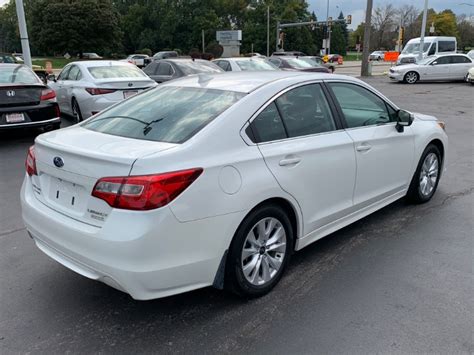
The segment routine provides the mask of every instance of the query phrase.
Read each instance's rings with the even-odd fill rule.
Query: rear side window
[[[230,63],[228,61],[220,60],[222,61],[218,61],[216,64],[225,71],[231,71]]]
[[[106,66],[89,67],[88,70],[92,76],[96,79],[121,78],[141,78],[146,76],[141,70],[136,67],[132,65],[110,65]]]
[[[250,127],[253,134],[253,138],[252,140],[256,143],[260,143],[273,141],[287,138],[286,132],[277,108],[274,102],[273,102],[263,110],[252,122]]]
[[[285,93],[276,100],[276,103],[280,112],[289,137],[296,137],[327,132],[335,130],[336,128],[329,105],[319,84],[312,84],[296,88]]]
[[[161,63],[160,63],[158,68],[157,75],[168,76],[169,76],[173,75],[173,69],[169,63],[163,62]]]
[[[154,75],[158,66],[159,63],[157,62],[152,62],[146,66],[143,70],[147,75]]]
[[[438,44],[438,52],[454,52],[456,49],[455,42],[453,41],[439,41]]]
[[[219,115],[242,98],[246,94],[229,91],[208,89],[164,86],[138,95],[123,102],[85,122],[81,127],[108,134],[138,139],[174,143],[181,143],[189,139]]]
[[[472,63],[472,62],[469,58],[462,56],[452,56],[452,63],[455,64],[461,64]]]

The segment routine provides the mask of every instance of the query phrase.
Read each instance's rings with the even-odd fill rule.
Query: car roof
[[[0,63],[0,67],[12,67],[27,66],[22,63]]]
[[[279,71],[262,71],[255,75],[256,72],[242,72],[230,72],[211,74],[201,74],[188,76],[183,78],[171,81],[160,86],[168,86],[191,87],[223,90],[240,92],[245,93],[249,93],[261,87],[269,84],[275,81],[300,77],[303,80],[308,80],[341,79],[341,80],[358,82],[357,79],[346,76],[331,74],[329,78],[328,73],[313,73],[301,72]]]
[[[235,57],[219,58],[214,60],[247,60],[245,61],[254,60],[265,60],[264,58],[260,58],[255,56],[253,57]]]
[[[127,62],[111,60],[94,60],[92,61],[77,61],[69,63],[70,64],[81,65],[79,66],[90,68],[88,67],[108,66],[125,66],[129,65],[134,66],[133,64]]]

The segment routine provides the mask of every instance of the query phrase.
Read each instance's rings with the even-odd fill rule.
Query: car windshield
[[[318,67],[322,66],[316,61],[318,60],[311,58],[307,57],[304,57],[306,58],[298,58],[301,60],[309,64],[313,67]]]
[[[130,65],[109,65],[105,66],[99,66],[89,67],[88,70],[92,76],[96,79],[121,78],[138,78],[147,77],[141,70],[134,66]]]
[[[191,61],[188,61],[184,62],[175,62],[176,65],[182,70],[185,75],[189,75],[203,73],[218,73],[222,72],[222,70],[214,64],[206,61],[201,62]]]
[[[0,84],[12,84],[16,83],[21,84],[38,84],[39,82],[36,76],[28,67],[24,66],[5,66],[7,67],[0,66]]]
[[[164,86],[138,95],[123,102],[85,122],[81,127],[108,134],[138,139],[174,143],[181,143],[187,140],[246,94],[237,92],[211,89],[179,87]]]
[[[16,63],[15,59],[12,55],[4,54],[0,54],[0,63]]]
[[[264,60],[252,59],[250,60],[237,60],[235,61],[236,63],[242,71],[260,71],[277,70],[277,67],[269,62],[268,62]]]
[[[310,68],[314,67],[316,65],[313,65],[299,58],[285,58],[285,59],[292,67],[301,69]]]
[[[417,43],[408,43],[404,49],[403,48],[402,54],[410,54],[419,52],[420,48],[420,44],[419,42]],[[428,43],[424,43],[423,48],[423,52],[427,52],[431,44],[429,41]]]

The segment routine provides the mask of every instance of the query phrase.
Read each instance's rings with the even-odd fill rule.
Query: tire
[[[251,212],[243,221],[237,231],[230,246],[226,265],[225,288],[230,291],[242,297],[253,298],[262,296],[269,292],[280,280],[290,259],[290,255],[293,250],[293,243],[294,233],[289,218],[282,208],[274,204],[268,204],[260,207]],[[268,244],[264,243],[265,239]]]
[[[425,203],[431,199],[435,193],[438,185],[441,174],[442,162],[441,154],[438,148],[433,144],[429,144],[425,149],[421,157],[407,193],[407,198],[410,202],[418,204]],[[436,161],[432,160],[436,158]],[[436,170],[434,167],[436,164]]]
[[[71,104],[73,116],[76,120],[77,123],[81,122],[83,119],[83,118],[78,102],[77,104],[77,100],[74,98],[72,98]]]
[[[415,84],[419,79],[419,74],[413,71],[409,71],[409,72],[405,74],[404,78],[404,82],[410,84]]]

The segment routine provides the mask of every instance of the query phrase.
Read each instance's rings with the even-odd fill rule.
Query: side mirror
[[[404,110],[399,110],[397,113],[397,122],[396,127],[397,131],[401,133],[404,132],[404,127],[410,126],[412,123],[414,118],[412,113],[409,112]]]
[[[433,61],[430,65],[435,65],[439,63],[437,61]]]
[[[53,74],[51,74],[47,76],[47,79],[48,81],[52,81],[56,82],[57,80],[55,75]]]

